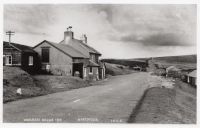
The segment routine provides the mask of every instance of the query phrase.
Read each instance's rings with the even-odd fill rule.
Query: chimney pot
[[[72,26],[70,26],[66,29],[68,30],[64,32],[64,40],[69,39],[73,39],[74,38],[74,34],[72,30],[71,32]]]
[[[87,44],[87,38],[86,34],[83,34],[82,39],[83,42]]]

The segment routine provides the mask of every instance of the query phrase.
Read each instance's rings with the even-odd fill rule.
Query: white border
[[[42,3],[45,4],[71,4],[69,3],[76,4],[84,4],[82,3],[88,4],[86,3],[91,4],[99,3],[104,4],[196,4],[198,0],[28,0],[30,1],[24,0],[1,0],[3,4],[15,4],[13,3],[18,4],[39,4],[37,3],[42,4]]]
[[[93,4],[97,3],[104,4],[198,4],[197,21],[197,35],[200,35],[200,25],[199,27],[200,21],[199,15],[200,9],[200,2],[197,1],[199,0],[147,0],[114,0],[64,0],[15,0],[1,0],[0,5],[0,13],[1,11],[0,20],[0,32],[1,36],[0,41],[3,42],[3,4],[70,4]],[[159,124],[153,125],[155,124],[85,124],[87,123],[81,124],[76,124],[62,123],[58,124],[46,123],[25,123],[27,124],[21,123],[16,123],[18,124],[10,123],[2,123],[3,115],[3,111],[2,102],[0,102],[0,115],[1,113],[0,119],[0,123],[1,121],[0,127],[13,128],[19,127],[22,128],[37,128],[35,127],[44,128],[53,128],[57,127],[62,128],[67,127],[72,128],[70,127],[77,128],[84,128],[82,127],[91,128],[95,127],[97,128],[101,128],[101,127],[105,128],[109,127],[118,128],[123,128],[128,127],[133,128],[131,127],[138,128],[144,127],[153,128],[159,128],[161,127],[170,128],[174,127],[179,128],[185,127],[190,128],[195,128],[200,127],[199,124],[200,123],[199,118],[199,113],[197,109],[197,113],[197,125],[170,125],[164,124],[166,125]],[[1,71],[0,78],[1,76],[0,82],[3,83],[3,66],[0,66],[0,73]],[[197,36],[197,55],[199,55],[200,54],[199,47],[199,36]],[[197,102],[198,106],[197,108],[199,107],[199,93],[200,91],[198,87],[197,89],[198,93],[197,94]],[[3,58],[3,43],[1,43],[0,48],[1,48],[0,53]],[[3,101],[2,96],[4,91],[0,91],[1,98],[0,96],[1,101]],[[200,61],[199,56],[197,56],[198,60],[197,67],[200,67],[199,62]],[[199,85],[199,75],[198,76],[197,81],[197,85]],[[0,89],[3,90],[3,86],[0,86]],[[0,65],[3,65],[2,61],[0,61]],[[198,70],[197,68],[197,73],[199,74],[199,68]]]

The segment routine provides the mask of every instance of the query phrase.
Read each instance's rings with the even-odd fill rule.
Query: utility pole
[[[15,34],[15,32],[9,31],[7,31],[6,34],[7,35],[9,36],[9,46],[11,42],[11,36]]]

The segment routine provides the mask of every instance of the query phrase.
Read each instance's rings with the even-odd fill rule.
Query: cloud
[[[18,4],[20,5],[5,5],[4,8],[4,19],[6,19],[6,22],[4,22],[5,29],[6,29],[5,31],[10,29],[14,30],[13,29],[18,32],[25,33],[38,34],[42,34],[45,32],[38,32],[44,30],[44,28],[50,25],[55,23],[55,14],[53,10],[53,7],[49,5],[22,5]]]
[[[110,5],[100,6],[96,5],[92,7],[99,12],[104,12],[106,16],[108,21],[115,32],[115,34],[107,33],[107,38],[111,40],[118,41],[122,41],[130,43],[140,42],[148,46],[150,45],[155,46],[173,46],[180,45],[178,46],[196,45],[196,39],[195,41],[196,35],[196,5]]]
[[[36,5],[38,4],[30,5],[11,4],[7,5],[4,5],[4,32],[11,29],[17,33],[13,37],[14,42],[19,42],[25,44],[28,42],[34,46],[35,45],[44,39],[58,42],[63,39],[63,33],[70,24],[74,27],[72,29],[75,33],[75,38],[79,38],[82,34],[86,34],[88,37],[88,43],[99,51],[103,51],[103,55],[107,57],[124,57],[152,55],[156,55],[159,53],[163,55],[173,54],[177,54],[174,49],[178,48],[181,54],[195,52],[196,40],[196,5],[149,5],[127,4],[61,4],[52,4]],[[118,48],[119,53],[109,52]]]
[[[144,46],[190,46],[194,45],[192,44],[187,41],[186,40],[184,36],[182,37],[178,35],[171,33],[162,33],[158,34],[155,34],[150,36],[144,37],[146,38],[141,37],[137,37],[133,35],[131,37],[131,35],[123,37],[121,39],[122,42],[128,42],[139,43],[143,45]]]

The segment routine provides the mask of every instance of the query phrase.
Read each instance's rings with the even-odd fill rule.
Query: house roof
[[[82,43],[84,42],[80,40],[80,44],[87,48],[87,50],[91,53],[97,54],[101,55],[101,53],[97,51],[97,50],[90,46],[85,43]]]
[[[90,60],[89,59],[89,64],[87,66],[95,67],[99,67],[100,66],[96,63]]]
[[[193,77],[197,77],[197,70],[195,70],[191,72],[188,74],[188,76]]]
[[[87,58],[87,56],[86,56],[77,50],[72,47],[68,45],[60,44],[52,42],[45,40],[44,41],[35,46],[34,48],[45,42],[49,44],[65,54],[73,58]]]
[[[14,43],[10,43],[10,47],[11,46],[19,50],[19,51],[28,52],[36,53],[32,48],[32,47],[20,44]],[[4,47],[9,46],[9,42],[3,41],[3,45]]]
[[[102,54],[90,46],[84,43],[83,42],[82,40],[74,39],[70,39],[70,41],[69,39],[66,43],[65,40],[63,40],[59,43],[62,44],[69,45],[73,47],[75,49],[79,51],[84,54],[84,55],[89,57],[89,53],[91,53],[100,55]]]
[[[62,44],[66,46],[71,46],[72,47],[84,55],[88,58],[90,57],[89,54],[89,53],[85,47],[84,47],[80,44],[80,40],[75,39],[71,39],[69,40],[65,41],[67,40],[63,40],[58,44]]]

